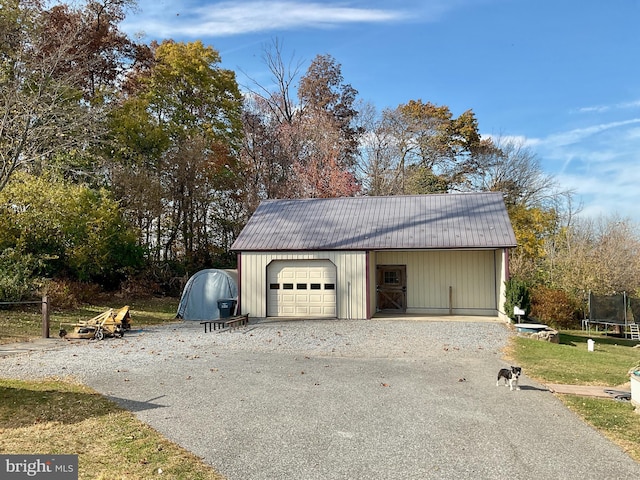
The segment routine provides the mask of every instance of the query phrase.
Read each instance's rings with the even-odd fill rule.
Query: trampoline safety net
[[[633,322],[637,324],[640,324],[640,299],[636,298],[628,298],[628,301],[632,316],[632,319],[629,319],[629,323]]]
[[[592,323],[602,322],[626,325],[626,311],[625,304],[626,294],[621,294],[606,296],[602,296],[590,294],[589,299],[589,318]]]

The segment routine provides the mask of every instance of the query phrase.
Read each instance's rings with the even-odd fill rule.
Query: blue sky
[[[618,215],[640,224],[640,4],[640,0],[410,0],[334,0],[226,1],[204,0],[138,0],[138,13],[129,15],[123,27],[131,34],[142,33],[144,42],[169,38],[179,41],[201,40],[221,52],[223,67],[236,71],[239,83],[249,83],[243,72],[266,83],[270,77],[261,59],[263,49],[276,38],[282,43],[285,59],[293,57],[304,62],[303,71],[317,54],[330,54],[341,64],[344,81],[359,91],[359,97],[380,109],[419,99],[450,107],[455,116],[471,108],[476,114],[482,134],[522,139],[537,156],[546,172],[553,175],[562,187],[575,190],[575,203],[582,203],[582,216]]]

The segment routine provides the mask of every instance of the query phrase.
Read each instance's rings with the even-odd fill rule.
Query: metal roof
[[[267,200],[261,203],[232,246],[234,251],[364,250],[491,248],[516,247],[516,240],[501,193],[497,192],[481,193],[441,194],[377,197],[343,197],[339,198]]]

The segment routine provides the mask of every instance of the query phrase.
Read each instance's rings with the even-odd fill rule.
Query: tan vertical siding
[[[364,252],[317,251],[319,252],[242,252],[241,257],[241,286],[240,299],[242,306],[243,313],[248,313],[254,317],[263,318],[267,316],[267,267],[273,260],[314,260],[318,259],[329,260],[336,266],[337,280],[336,289],[338,318],[347,318],[362,319],[366,318],[366,257]]]
[[[496,314],[498,300],[496,270],[496,261],[492,250],[485,251],[442,251],[420,252],[377,252],[375,263],[389,265],[407,265],[407,311],[417,313],[449,313],[449,287],[452,287],[453,313],[464,314]]]
[[[262,318],[267,317],[267,267],[273,260],[302,260],[323,259],[331,261],[336,267],[337,279],[336,285],[337,309],[338,318],[365,319],[367,314],[367,298],[369,298],[369,313],[374,314],[376,310],[376,265],[407,265],[407,312],[447,314],[449,310],[449,286],[453,289],[453,314],[503,315],[505,270],[504,250],[488,250],[483,251],[457,251],[399,252],[371,251],[369,259],[369,273],[370,284],[366,285],[367,271],[366,252],[356,251],[282,252],[245,252],[241,254],[241,301],[243,313]]]

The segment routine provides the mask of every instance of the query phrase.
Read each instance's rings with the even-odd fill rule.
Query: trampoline
[[[590,315],[582,321],[583,329],[591,331],[592,326],[598,331],[607,332],[612,329],[618,334],[628,336],[631,330],[631,326],[635,325],[640,318],[640,299],[627,297],[626,291],[620,294],[606,296],[600,295],[595,295],[590,292],[588,309]]]

